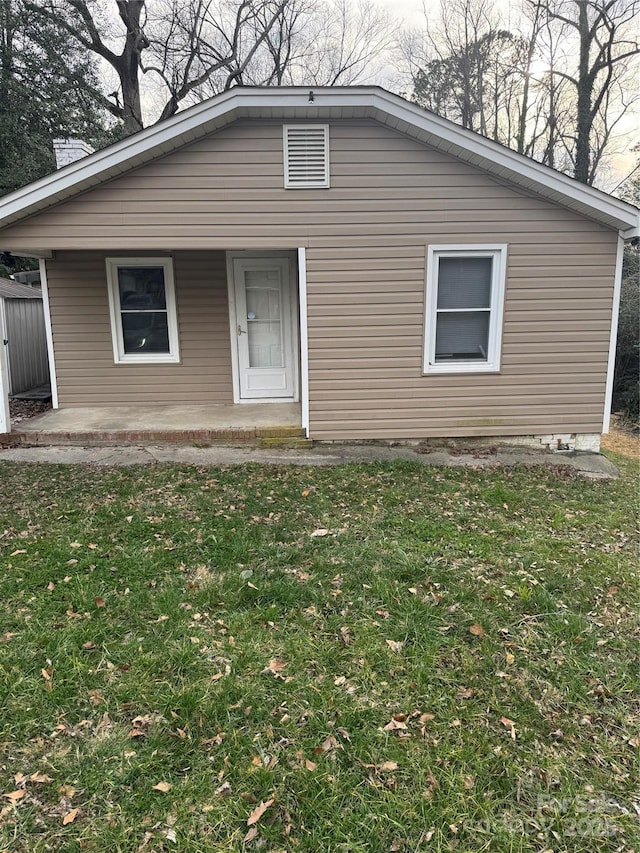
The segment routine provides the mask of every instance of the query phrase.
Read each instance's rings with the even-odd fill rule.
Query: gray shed
[[[39,287],[25,285],[8,279],[0,278],[0,334],[6,345],[8,367],[9,395],[16,395],[45,384],[49,381],[49,371],[44,312],[41,291]]]

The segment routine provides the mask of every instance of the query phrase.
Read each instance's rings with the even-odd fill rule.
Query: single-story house
[[[212,405],[300,403],[300,425],[313,440],[419,440],[434,437],[501,437],[554,443],[557,438],[583,449],[598,449],[600,432],[608,430],[623,241],[640,233],[638,209],[485,139],[378,87],[274,88],[235,88],[80,160],[0,200],[0,251],[39,256],[47,315],[53,401],[56,407]]]

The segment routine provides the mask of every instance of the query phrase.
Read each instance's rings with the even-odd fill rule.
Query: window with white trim
[[[284,186],[288,189],[328,188],[330,184],[329,177],[329,125],[313,124],[283,125],[284,164]]]
[[[506,275],[506,245],[463,245],[459,246],[432,246],[428,247],[424,369],[424,373],[497,372],[500,368],[503,307]]]
[[[115,257],[106,259],[106,263],[114,356],[115,363],[174,363],[179,361],[178,335],[172,259],[165,257]]]

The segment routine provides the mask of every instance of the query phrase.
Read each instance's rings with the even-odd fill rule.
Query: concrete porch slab
[[[20,423],[8,436],[10,444],[92,444],[96,445],[159,442],[177,443],[182,442],[253,441],[257,439],[299,439],[304,435],[301,425],[301,406],[293,403],[253,403],[236,405],[132,406],[89,407],[52,409]]]

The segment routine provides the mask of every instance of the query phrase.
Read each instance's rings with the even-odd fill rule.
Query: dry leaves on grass
[[[79,812],[79,808],[72,809],[64,815],[62,820],[62,824],[66,826],[67,825],[74,822]]]
[[[283,678],[281,672],[287,667],[287,663],[280,659],[271,659],[265,668],[261,672],[261,674],[270,674],[277,678]]]
[[[27,794],[25,789],[21,789],[19,790],[15,790],[11,792],[4,793],[2,796],[7,799],[11,802],[14,803],[18,801]]]
[[[163,793],[168,793],[171,789],[171,784],[165,781],[162,781],[153,786],[153,790],[156,790]]]
[[[250,827],[257,823],[274,802],[274,797],[266,801],[261,801],[258,806],[252,810],[247,820],[247,826]]]
[[[469,627],[469,633],[479,638],[483,638],[486,636],[486,632],[482,625],[475,623]]]

